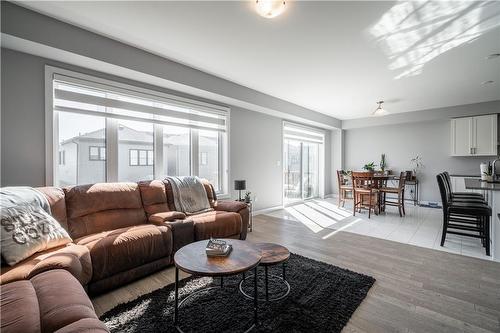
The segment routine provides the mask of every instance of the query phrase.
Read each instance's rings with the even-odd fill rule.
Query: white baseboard
[[[253,211],[252,214],[254,216],[261,214],[263,214],[278,210],[283,209],[283,208],[282,204],[281,206],[276,206],[263,209]]]

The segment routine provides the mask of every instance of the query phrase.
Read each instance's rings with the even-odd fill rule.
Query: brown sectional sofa
[[[64,188],[47,187],[39,189],[48,199],[53,215],[69,233],[73,240],[71,244],[38,253],[13,266],[2,266],[0,281],[2,285],[2,316],[5,302],[3,291],[7,289],[16,295],[26,289],[29,283],[33,284],[44,276],[59,272],[58,278],[63,279],[71,275],[91,294],[98,294],[125,284],[171,265],[175,251],[184,245],[194,241],[216,237],[245,239],[249,220],[249,211],[245,204],[233,201],[218,201],[211,183],[203,182],[213,211],[191,216],[175,211],[174,202],[171,186],[167,180],[155,180],[136,183],[104,183],[75,186]],[[93,325],[91,319],[81,322]],[[2,332],[6,327],[2,317]],[[87,302],[89,298],[85,296],[82,302]],[[35,297],[41,295],[37,292]]]
[[[64,270],[58,269],[40,273],[28,280],[21,280],[2,285],[0,292],[1,305],[0,309],[2,332],[21,332],[25,333],[50,332],[62,333],[75,332],[108,332],[106,326],[97,318],[93,306],[80,283],[71,274]]]

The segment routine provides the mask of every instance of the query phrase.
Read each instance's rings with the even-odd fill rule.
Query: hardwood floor
[[[259,242],[267,241],[279,243],[286,246],[293,252],[358,272],[373,276],[377,280],[364,301],[353,315],[343,332],[500,332],[500,263],[473,258],[351,233],[326,229],[315,232],[300,223],[291,220],[264,215],[254,216],[254,231],[248,235],[248,241]],[[171,267],[149,277],[93,299],[94,306],[99,315],[115,306],[173,282],[174,271]]]

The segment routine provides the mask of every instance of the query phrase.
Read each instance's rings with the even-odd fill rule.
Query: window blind
[[[227,114],[223,107],[204,105],[171,99],[111,86],[60,75],[55,75],[54,80],[54,111],[78,113],[97,116],[178,126],[197,129],[204,129],[226,132]]]
[[[300,125],[289,123],[284,123],[283,131],[284,131],[283,135],[285,139],[297,140],[302,141],[317,143],[324,143],[324,132],[311,128]]]

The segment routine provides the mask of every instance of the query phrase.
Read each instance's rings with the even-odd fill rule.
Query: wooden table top
[[[289,250],[285,247],[278,244],[272,243],[258,243],[254,246],[261,251],[262,257],[260,264],[263,265],[272,265],[280,263],[288,260],[290,256]]]
[[[233,246],[231,253],[226,257],[211,257],[207,256],[205,251],[208,240],[203,240],[186,245],[176,252],[174,256],[174,262],[177,268],[183,271],[194,275],[207,276],[228,276],[233,275],[247,271],[255,267],[260,263],[262,256],[260,251],[256,248],[254,244],[247,241],[228,239],[223,239]]]

